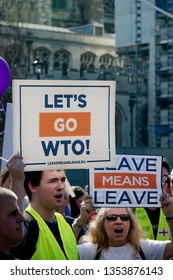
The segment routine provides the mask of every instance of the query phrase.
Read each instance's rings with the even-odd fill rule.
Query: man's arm
[[[72,225],[72,227],[76,237],[77,240],[82,228],[85,227],[89,220],[90,215],[93,209],[93,205],[92,198],[90,195],[84,195],[83,202],[82,200],[81,206],[80,213],[79,217],[75,219]]]
[[[24,172],[25,164],[24,164],[22,156],[16,154],[11,156],[6,165],[12,178],[12,183],[11,190],[17,195],[18,199],[18,205],[20,209],[21,212],[23,212],[23,199],[25,195],[24,182],[25,177]]]

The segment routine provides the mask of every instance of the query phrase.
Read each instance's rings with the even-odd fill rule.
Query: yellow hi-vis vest
[[[149,239],[154,240],[155,240],[152,225],[145,209],[143,208],[136,208],[135,211],[137,218],[145,233]],[[167,222],[164,216],[162,209],[160,209],[160,212],[159,221],[157,233],[156,240],[170,240],[169,227]]]
[[[36,221],[37,221],[39,229],[39,234],[36,246],[36,250],[31,259],[32,260],[66,260],[66,258],[64,254],[54,236],[49,228],[46,223],[38,213],[29,205],[25,210],[26,211],[31,214]],[[61,238],[63,243],[64,249],[69,260],[78,260],[78,254],[77,245],[76,241],[75,236],[69,224],[67,223],[62,215],[58,213],[55,213],[56,218]]]

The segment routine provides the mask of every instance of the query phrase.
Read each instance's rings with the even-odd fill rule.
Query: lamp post
[[[35,75],[36,75],[38,80],[40,79],[40,76],[43,72],[43,64],[40,60],[39,58],[36,58],[33,63],[33,71]]]
[[[129,102],[130,112],[130,137],[131,145],[133,148],[133,110],[135,103],[135,97],[133,93],[132,95],[131,93]]]

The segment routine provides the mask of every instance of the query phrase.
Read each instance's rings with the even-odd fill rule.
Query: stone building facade
[[[89,1],[81,0],[22,0],[2,0],[0,8],[0,18],[1,20],[17,22],[30,23],[42,25],[62,27],[66,28],[94,23],[95,22],[103,24],[106,33],[114,33],[114,0],[87,0]]]

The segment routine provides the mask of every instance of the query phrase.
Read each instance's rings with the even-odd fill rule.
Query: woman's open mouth
[[[122,227],[118,227],[114,229],[114,232],[117,233],[123,233],[123,228]]]

